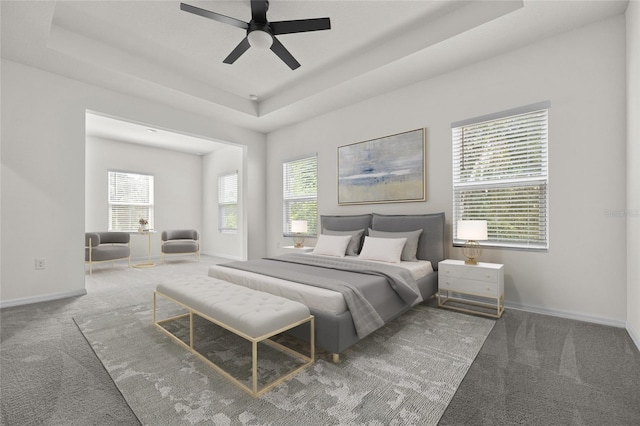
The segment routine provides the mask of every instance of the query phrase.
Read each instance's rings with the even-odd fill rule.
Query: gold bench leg
[[[253,341],[252,344],[252,380],[253,392],[253,396],[256,396],[258,392],[258,373],[257,368],[258,360],[257,341]]]
[[[193,312],[191,311],[189,312],[190,322],[190,335],[189,339],[190,344],[189,345],[192,350],[194,346],[194,336],[193,317]]]

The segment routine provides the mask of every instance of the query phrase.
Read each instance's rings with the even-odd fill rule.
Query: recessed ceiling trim
[[[405,32],[402,36],[391,38],[347,59],[342,60],[328,71],[320,73],[279,94],[266,99],[260,103],[259,116],[264,117],[282,108],[287,108],[304,99],[319,95],[323,92],[375,71],[377,69],[460,34],[517,10],[523,7],[523,0],[511,0],[507,1],[481,2],[456,2],[449,5],[437,15],[433,15],[427,20]]]
[[[256,116],[256,109],[252,102],[218,88],[210,86],[196,80],[190,79],[173,72],[161,64],[154,63],[145,59],[89,38],[52,23],[47,43],[47,47],[58,52],[94,66],[102,68],[117,74],[125,74],[137,79],[146,81],[168,89],[184,93],[208,102],[216,103],[245,114]]]
[[[476,7],[479,15],[498,7],[512,7],[514,2],[482,0],[465,2],[443,1],[297,1],[273,0],[273,19],[293,19],[312,15],[332,17],[332,29],[318,42],[317,37],[300,34],[287,39],[287,46],[306,65],[293,74],[270,53],[252,50],[242,57],[242,66],[230,67],[220,62],[244,31],[239,29],[237,35],[221,25],[215,26],[204,20],[197,22],[180,12],[176,2],[106,2],[102,1],[54,2],[3,2],[1,15],[2,41],[2,58],[112,91],[209,118],[215,126],[237,127],[265,133],[404,87],[436,76],[614,16],[624,14],[628,1],[527,1],[516,11],[441,41],[427,40],[431,44],[386,63],[382,60],[390,53],[374,51],[396,48],[392,38],[412,37],[410,43],[420,39],[422,31],[431,31],[444,24],[436,22],[457,11],[454,7]],[[250,16],[249,1],[216,1],[216,10],[230,16]],[[259,102],[251,101],[247,96],[252,93],[259,96]],[[63,37],[71,39],[72,43],[65,45]],[[107,48],[107,56],[102,55],[102,48]],[[471,21],[479,18],[469,13]],[[205,1],[192,0],[205,6]]]
[[[85,116],[85,131],[87,136],[146,146],[155,148],[175,151],[199,156],[213,152],[231,144],[200,137],[189,135],[157,126],[150,126],[150,123],[141,123],[93,111],[87,110]]]

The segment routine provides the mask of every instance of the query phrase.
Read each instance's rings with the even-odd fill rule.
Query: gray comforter
[[[396,316],[422,299],[410,272],[402,268],[371,262],[358,261],[342,258],[321,257],[302,254],[288,254],[276,257],[252,260],[244,262],[233,262],[218,265],[251,272],[340,292],[344,297],[353,319],[358,336],[362,338],[384,325],[385,319]],[[382,281],[386,281],[400,302],[386,304],[395,307],[393,312],[378,312],[386,310],[384,304],[379,301],[373,303],[364,295],[375,291],[371,286],[379,286]],[[362,275],[371,277],[367,280],[361,280]],[[322,268],[332,271],[324,274]],[[305,264],[312,268],[304,268]],[[354,277],[355,272],[358,278]]]

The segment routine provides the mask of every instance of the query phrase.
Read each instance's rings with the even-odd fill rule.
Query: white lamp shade
[[[487,227],[487,220],[459,220],[457,223],[457,238],[460,239],[477,241],[482,240],[488,240]]]
[[[307,222],[306,220],[292,220],[291,225],[291,232],[296,233],[305,233],[308,231]]]
[[[258,30],[254,30],[248,34],[247,38],[250,45],[255,48],[262,49],[268,49],[272,47],[273,41],[273,37],[265,31]]]

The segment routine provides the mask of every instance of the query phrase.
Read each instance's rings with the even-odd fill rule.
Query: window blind
[[[223,174],[218,177],[218,196],[219,218],[219,231],[236,231],[238,228],[238,175],[237,170],[233,172]]]
[[[538,104],[522,110],[505,112],[499,116],[452,126],[453,158],[453,224],[454,246],[465,242],[457,238],[457,221],[470,219],[487,220],[489,239],[481,245],[537,249],[548,249],[548,104]]]
[[[140,219],[148,220],[149,228],[153,230],[154,212],[154,177],[150,175],[145,175],[132,173],[109,171],[108,174],[109,198],[108,202],[109,206],[109,231],[134,231],[138,229],[140,225]]]
[[[317,235],[317,219],[318,215],[317,206],[317,155],[315,155],[288,161],[283,163],[283,236],[293,236],[291,229],[291,220],[306,220],[308,229],[307,235]]]

